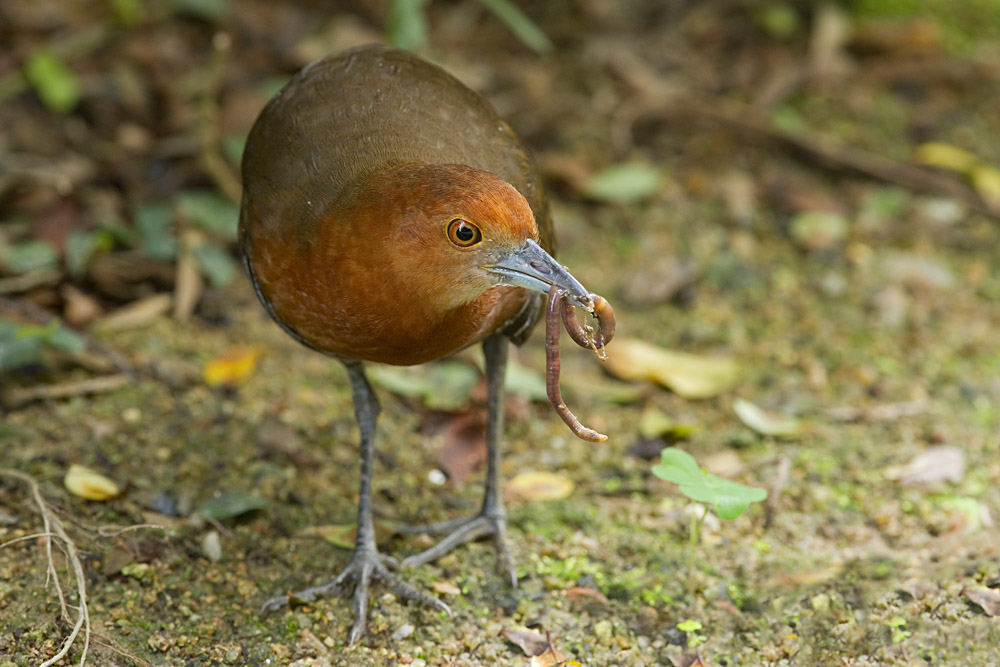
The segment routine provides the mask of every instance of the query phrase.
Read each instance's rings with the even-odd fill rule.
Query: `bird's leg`
[[[450,613],[450,609],[441,601],[420,591],[401,580],[389,571],[384,561],[393,562],[380,553],[376,545],[372,506],[372,484],[376,422],[380,408],[377,398],[368,382],[361,362],[345,362],[350,377],[356,418],[361,432],[361,477],[358,508],[357,535],[351,563],[331,582],[269,600],[264,606],[264,610],[277,610],[292,600],[308,602],[323,597],[346,593],[350,582],[354,582],[352,606],[355,618],[349,637],[349,643],[354,644],[363,636],[366,626],[369,588],[373,580],[380,580],[398,596]]]
[[[517,587],[517,575],[506,534],[506,514],[501,495],[500,475],[501,447],[504,428],[504,385],[509,346],[509,342],[503,334],[495,334],[483,341],[488,391],[488,420],[486,430],[488,456],[484,498],[481,510],[475,516],[407,529],[403,532],[449,533],[446,537],[429,549],[404,559],[401,563],[403,567],[420,565],[436,560],[449,552],[455,547],[487,535],[493,535],[501,566],[506,572],[513,587]]]

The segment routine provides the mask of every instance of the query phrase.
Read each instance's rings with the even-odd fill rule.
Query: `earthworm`
[[[563,298],[562,311],[562,319],[569,335],[579,346],[592,348],[601,358],[605,360],[604,347],[614,336],[616,323],[613,309],[607,300],[595,294],[590,294],[590,307],[586,308],[598,321],[598,329],[596,333],[590,325],[582,326],[577,318],[574,305],[567,299]]]
[[[560,321],[559,323],[560,311],[565,312],[561,304],[565,303],[566,292],[554,285],[549,293],[549,300],[546,311],[546,386],[548,399],[556,411],[577,437],[590,442],[602,442],[607,440],[607,436],[584,426],[568,408],[562,399],[559,384],[559,378],[561,367],[559,351]],[[584,335],[584,346],[590,346]],[[577,322],[577,328],[581,328]]]

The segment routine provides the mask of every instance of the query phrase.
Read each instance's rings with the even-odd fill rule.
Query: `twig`
[[[962,200],[977,211],[993,216],[1000,216],[1000,211],[986,202],[970,187],[948,176],[923,167],[898,162],[884,156],[853,147],[838,147],[828,140],[822,138],[815,140],[785,132],[775,127],[764,118],[749,110],[743,110],[738,114],[725,111],[720,103],[709,100],[686,100],[682,102],[657,104],[644,113],[636,114],[636,118],[668,116],[674,118],[710,121],[754,138],[785,146],[830,169],[854,172],[878,180],[914,190],[934,193]]]
[[[217,97],[222,83],[227,58],[233,42],[228,34],[221,32],[214,35],[212,57],[206,77],[204,90],[199,104],[199,131],[203,166],[223,193],[235,203],[239,203],[241,196],[241,184],[228,163],[221,153],[219,147],[220,138],[219,133]]]
[[[6,407],[11,408],[17,407],[34,401],[60,399],[83,395],[113,391],[133,381],[133,376],[125,374],[114,374],[77,381],[10,389],[0,398],[0,402]]]
[[[77,610],[77,619],[70,634],[65,639],[59,651],[49,659],[39,665],[39,667],[50,667],[61,661],[71,650],[82,630],[83,634],[83,646],[79,663],[81,667],[85,664],[90,644],[91,630],[85,577],[82,564],[73,541],[66,532],[61,522],[43,498],[39,485],[32,477],[19,471],[10,469],[0,469],[0,476],[16,480],[28,486],[42,518],[44,527],[42,535],[46,537],[47,578],[51,578],[58,594],[63,618],[70,620],[69,610],[57,575],[52,554],[52,536],[56,537],[64,551],[73,571],[79,603]]]
[[[773,479],[765,506],[765,527],[769,527],[777,510],[779,500],[782,492],[787,483],[792,460],[786,456],[780,456],[777,465],[774,479]]]

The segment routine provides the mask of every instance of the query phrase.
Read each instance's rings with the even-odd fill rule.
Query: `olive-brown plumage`
[[[498,486],[504,374],[509,340],[522,342],[539,316],[543,297],[554,284],[577,300],[589,298],[581,285],[553,259],[552,225],[540,178],[527,148],[483,98],[440,69],[411,54],[381,46],[366,46],[318,61],[304,68],[265,107],[249,135],[242,164],[244,189],[240,221],[240,241],[247,270],[263,306],[284,329],[306,345],[339,358],[348,368],[361,435],[361,486],[356,547],[350,565],[332,582],[296,594],[305,600],[338,591],[353,580],[355,620],[350,639],[353,644],[364,632],[369,582],[377,577],[402,596],[447,610],[444,604],[410,587],[388,571],[375,546],[371,512],[371,473],[378,402],[364,375],[362,362],[417,364],[444,356],[483,341],[489,390],[488,469],[483,509],[474,517],[423,528],[450,534],[435,547],[402,561],[405,566],[434,561],[459,543],[492,534],[512,584],[516,583]],[[265,606],[276,607],[285,601],[280,597]]]

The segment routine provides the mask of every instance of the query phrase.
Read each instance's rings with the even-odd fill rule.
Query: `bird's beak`
[[[586,308],[591,302],[589,293],[578,280],[574,277],[536,242],[529,238],[523,245],[502,255],[494,262],[484,267],[488,271],[498,276],[500,284],[517,286],[544,294],[548,293],[553,285],[565,290],[570,298]]]

